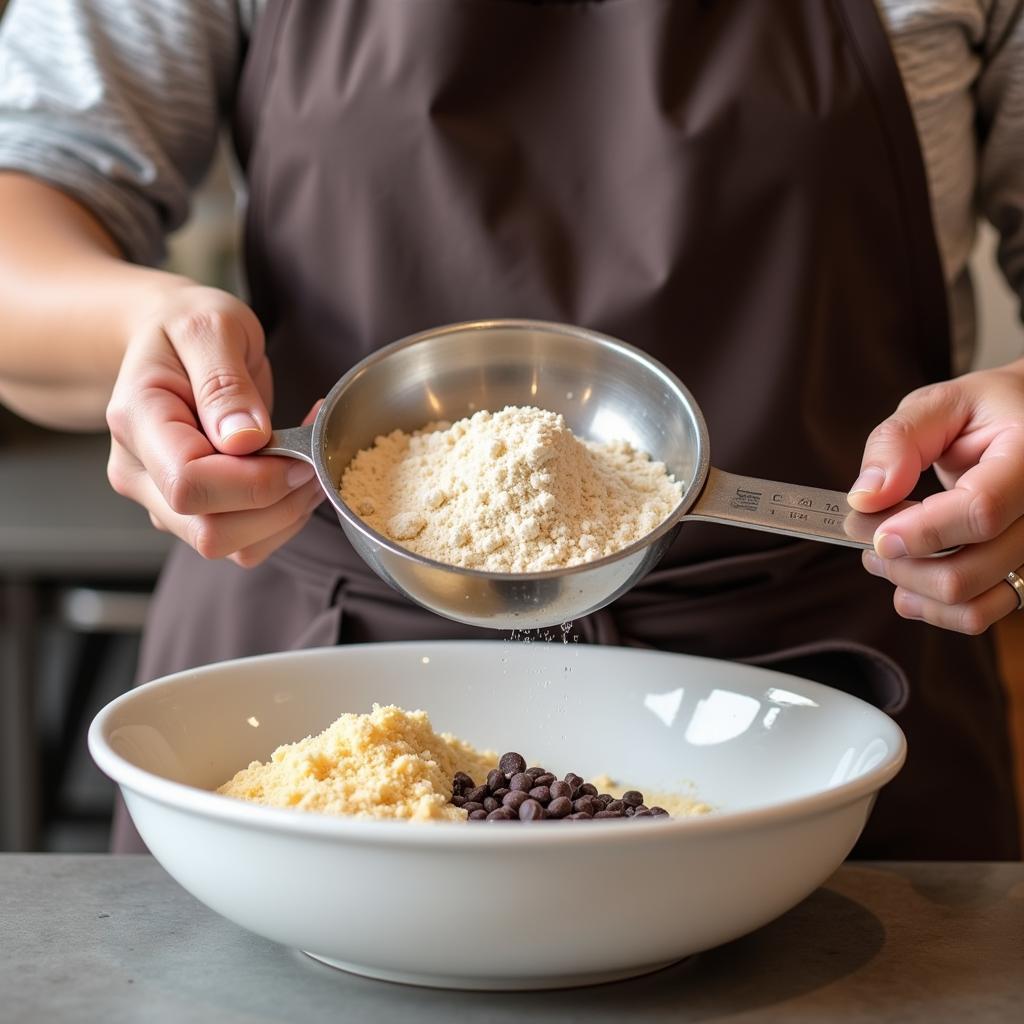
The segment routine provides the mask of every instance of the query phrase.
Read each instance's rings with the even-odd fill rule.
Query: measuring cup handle
[[[705,485],[695,504],[683,518],[733,525],[804,539],[809,539],[864,549],[873,548],[872,538],[879,525],[897,512],[918,503],[903,501],[879,513],[866,514],[855,511],[849,506],[844,493],[820,488],[804,487],[727,473],[712,467]],[[954,548],[940,553],[949,554]]]
[[[313,424],[278,430],[272,432],[268,444],[256,452],[257,455],[267,455],[284,456],[304,461],[313,464],[312,443]]]

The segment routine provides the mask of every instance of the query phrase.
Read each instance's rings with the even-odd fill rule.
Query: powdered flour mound
[[[396,707],[375,705],[369,714],[344,714],[320,734],[278,747],[267,763],[253,762],[216,790],[221,794],[272,806],[367,818],[386,818],[466,820],[466,812],[450,804],[454,774],[461,771],[484,778],[498,755],[479,751],[449,734],[436,734],[423,710],[408,712]]]
[[[359,452],[343,474],[339,495],[368,525],[416,553],[448,564],[496,572],[531,572],[567,567],[609,555],[642,538],[662,523],[680,500],[682,488],[661,464],[622,440],[603,444],[576,439],[561,415],[531,407],[508,407],[496,413],[483,411],[453,424],[436,423],[410,434],[398,430],[376,438],[373,447]]]

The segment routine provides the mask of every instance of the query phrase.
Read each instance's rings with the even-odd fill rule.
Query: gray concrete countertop
[[[1024,1004],[1024,864],[850,863],[801,905],[756,933],[644,978],[591,988],[538,993],[465,993],[414,988],[368,980],[332,970],[293,951],[243,931],[193,900],[149,857],[0,855],[0,1020],[7,1022],[216,1022],[222,1024],[277,1021],[388,1022],[576,1022],[635,1021],[882,1022],[1017,1022]]]

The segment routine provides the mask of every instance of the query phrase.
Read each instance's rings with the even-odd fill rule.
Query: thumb
[[[916,391],[903,400],[895,413],[876,427],[868,437],[863,454],[860,473],[848,495],[849,504],[857,511],[867,513],[882,511],[907,497],[915,486],[922,472],[938,460],[960,431],[967,416],[957,399],[955,389],[948,385],[938,385]]]
[[[262,447],[268,442],[271,430],[269,413],[256,382],[258,378],[269,376],[269,367],[265,358],[263,333],[255,314],[239,301],[233,307],[211,311],[195,312],[167,332],[190,380],[197,415],[208,439],[221,452],[234,455],[248,454]]]

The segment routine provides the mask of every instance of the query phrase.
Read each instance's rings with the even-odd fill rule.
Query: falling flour
[[[342,475],[340,497],[374,529],[420,555],[448,564],[495,572],[534,572],[571,566],[613,554],[656,529],[679,503],[682,487],[661,464],[622,440],[601,443],[578,440],[561,415],[533,407],[508,407],[496,413],[482,411],[452,424],[436,422],[410,434],[398,430],[376,438],[373,446],[358,453]]]

